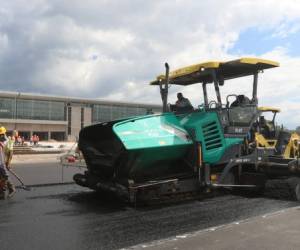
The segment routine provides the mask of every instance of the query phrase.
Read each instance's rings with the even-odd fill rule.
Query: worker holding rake
[[[3,190],[6,186],[7,187],[9,192],[8,197],[12,197],[15,194],[16,190],[13,183],[11,182],[9,178],[8,171],[10,168],[10,166],[12,158],[12,151],[13,143],[6,135],[6,130],[4,127],[0,127],[0,176],[1,186]]]

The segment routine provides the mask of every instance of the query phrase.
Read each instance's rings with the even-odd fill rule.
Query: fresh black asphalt
[[[259,197],[247,197],[235,195],[226,195],[213,198],[157,207],[142,207],[136,208],[129,206],[110,195],[99,194],[73,184],[69,185],[38,186],[29,191],[19,190],[11,200],[0,201],[0,250],[49,249],[115,249],[124,248],[138,244],[186,233],[236,221],[298,205],[300,203],[282,200],[277,200]]]

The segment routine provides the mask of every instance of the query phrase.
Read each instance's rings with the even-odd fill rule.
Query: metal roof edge
[[[87,98],[75,97],[61,96],[47,95],[35,93],[29,93],[6,91],[0,91],[0,97],[5,97],[20,98],[25,99],[46,100],[56,101],[71,102],[77,103],[92,104],[97,104],[116,105],[114,106],[123,105],[133,106],[144,107],[155,107],[159,108],[162,106],[158,104],[130,102],[110,100],[99,99]]]

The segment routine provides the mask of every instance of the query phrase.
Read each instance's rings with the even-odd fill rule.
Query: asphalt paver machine
[[[163,104],[163,112],[159,114],[146,115],[117,120],[96,124],[83,128],[80,132],[78,145],[85,159],[88,170],[83,174],[75,174],[74,179],[77,184],[96,190],[109,190],[132,202],[143,201],[160,201],[172,199],[183,199],[205,195],[219,188],[242,189],[249,189],[255,191],[262,191],[269,180],[275,180],[286,181],[290,195],[295,199],[300,200],[300,182],[299,145],[298,140],[293,140],[297,153],[288,156],[284,155],[284,150],[290,140],[291,134],[278,133],[273,135],[273,146],[261,145],[257,142],[259,134],[264,137],[262,123],[258,123],[263,111],[258,106],[257,91],[258,75],[267,69],[280,66],[277,62],[254,58],[241,58],[237,60],[222,62],[206,62],[186,67],[170,72],[166,63],[166,73],[157,77],[151,84],[159,87]],[[185,110],[168,105],[168,90],[170,85],[178,85],[185,86],[195,84],[195,91],[203,91],[204,102],[195,109]],[[252,84],[253,89],[251,98],[244,95],[229,94],[226,98],[226,103],[222,103],[220,90],[229,79],[253,76]],[[209,100],[207,90],[209,83],[213,86],[216,96],[215,100]],[[236,89],[240,87],[235,85],[231,89]]]
[[[257,128],[254,130],[255,138],[255,142],[257,147],[262,147],[269,148],[274,150],[275,155],[281,155],[282,158],[287,159],[292,159],[299,158],[299,147],[300,137],[298,133],[294,132],[290,132],[286,130],[282,127],[279,127],[275,122],[276,115],[280,112],[280,109],[271,107],[259,107],[258,109],[261,113],[258,120],[251,128]],[[272,113],[271,119],[265,119],[265,113]]]

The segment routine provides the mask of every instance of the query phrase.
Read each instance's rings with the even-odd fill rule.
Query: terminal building
[[[55,140],[59,141],[68,140],[74,141],[78,136],[81,128],[96,123],[108,121],[127,117],[146,114],[150,112],[156,113],[161,112],[161,105],[155,105],[136,103],[107,101],[103,100],[53,96],[22,93],[10,92],[0,92],[0,126],[6,127],[8,134],[12,134],[15,129],[20,136],[24,136],[25,140],[29,140],[31,136],[35,134],[42,140]]]

